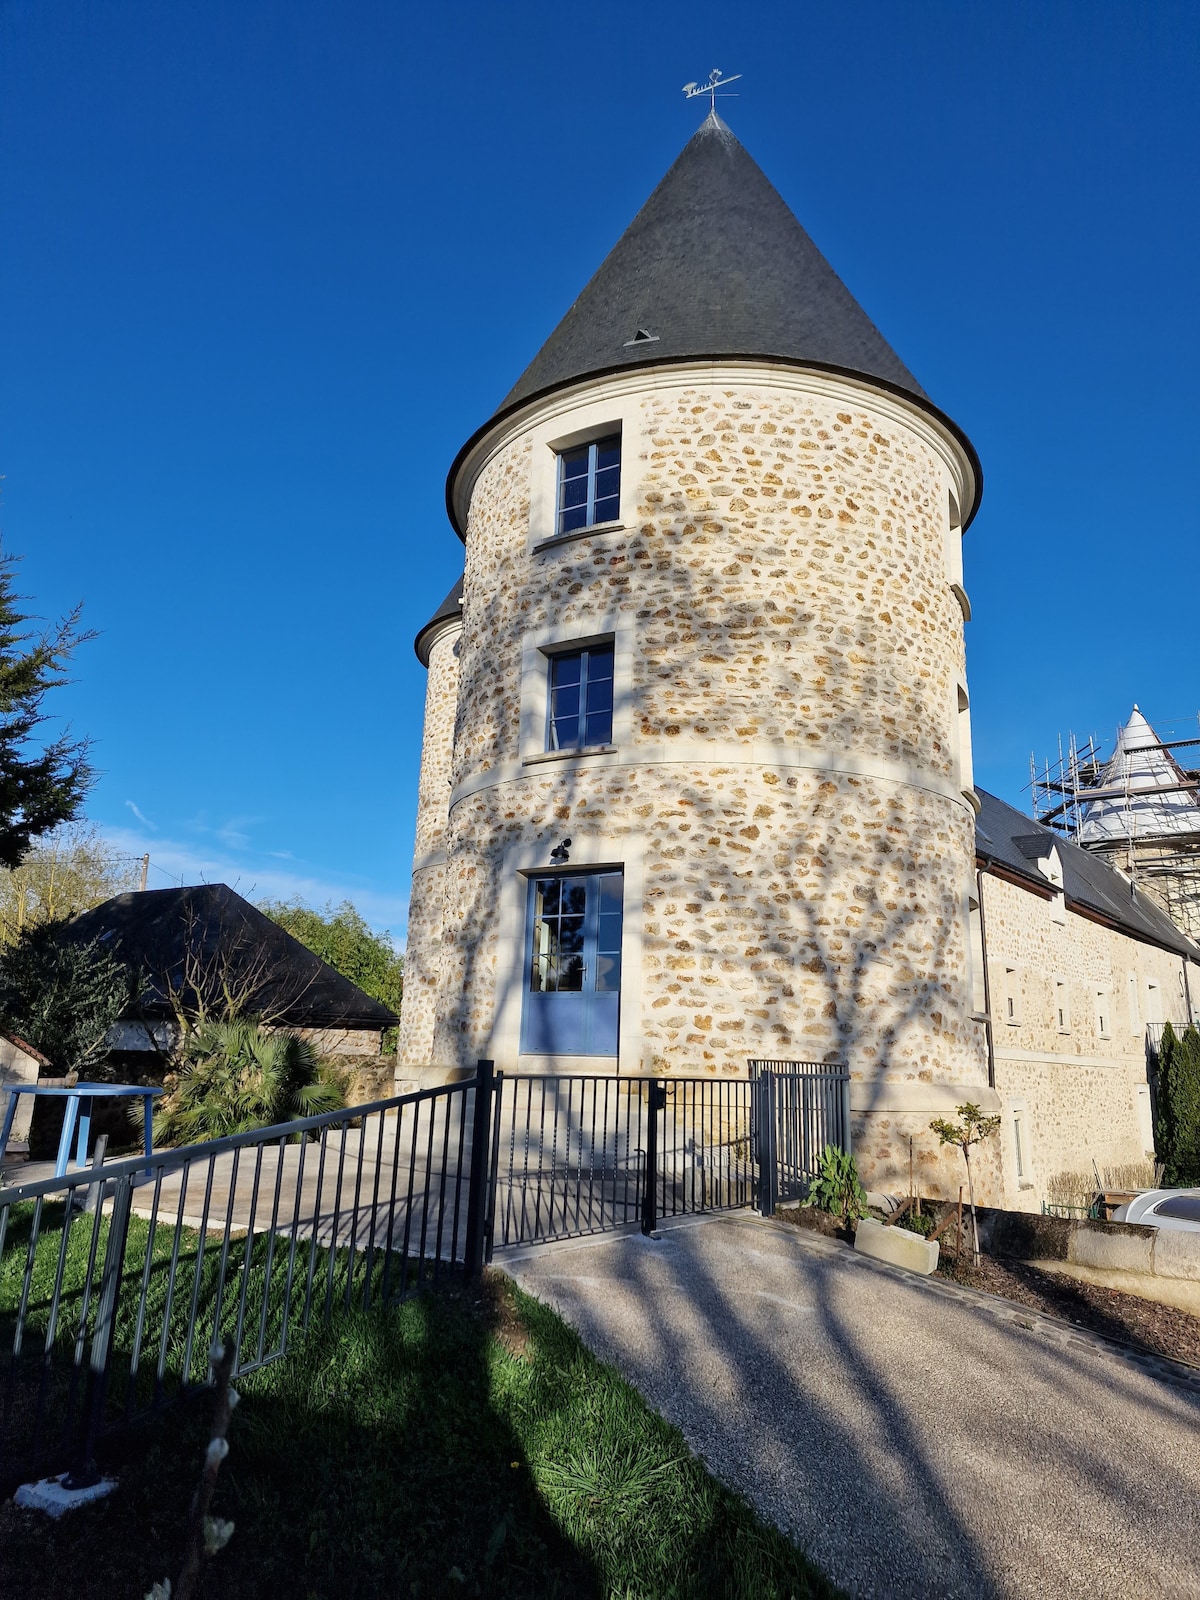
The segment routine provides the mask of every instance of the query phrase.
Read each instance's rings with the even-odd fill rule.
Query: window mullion
[[[586,649],[581,652],[579,719],[577,742],[579,748],[585,748],[587,741],[587,706],[589,653]]]
[[[594,442],[589,445],[588,458],[587,493],[587,526],[595,525],[595,510],[598,461],[598,444]]]

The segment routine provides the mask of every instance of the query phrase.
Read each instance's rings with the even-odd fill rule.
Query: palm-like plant
[[[155,1116],[154,1138],[164,1144],[195,1143],[314,1115],[345,1105],[341,1083],[327,1070],[311,1043],[287,1032],[267,1030],[252,1021],[236,1020],[204,1024],[187,1039],[179,1080]]]

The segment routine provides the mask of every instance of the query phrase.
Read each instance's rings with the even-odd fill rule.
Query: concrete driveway
[[[743,1212],[666,1226],[656,1241],[634,1233],[498,1253],[495,1263],[573,1324],[597,1353],[620,1368],[722,1478],[805,1545],[817,1563],[854,1596],[887,1597],[1198,1597],[1200,1587],[1200,1374],[1128,1352],[1011,1303],[866,1261],[844,1246]]]

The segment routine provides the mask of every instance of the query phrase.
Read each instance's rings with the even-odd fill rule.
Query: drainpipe
[[[1190,993],[1190,986],[1188,973],[1189,961],[1185,955],[1182,959],[1182,967],[1184,983],[1185,1002],[1187,1014],[1187,1025],[1193,1025],[1193,1014]]]
[[[987,1044],[988,1070],[988,1087],[994,1090],[996,1081],[995,1074],[995,1061],[989,967],[987,956],[986,921],[983,884],[984,874],[983,869],[977,867],[976,876],[980,923],[985,1007],[985,1029]]]

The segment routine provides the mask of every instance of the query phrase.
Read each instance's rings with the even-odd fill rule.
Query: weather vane
[[[739,80],[742,74],[736,74],[728,78],[724,78],[720,68],[713,68],[710,74],[709,80],[705,83],[692,82],[683,86],[683,92],[688,99],[709,94],[711,110],[715,115],[715,102],[719,90],[723,90],[728,83]]]

